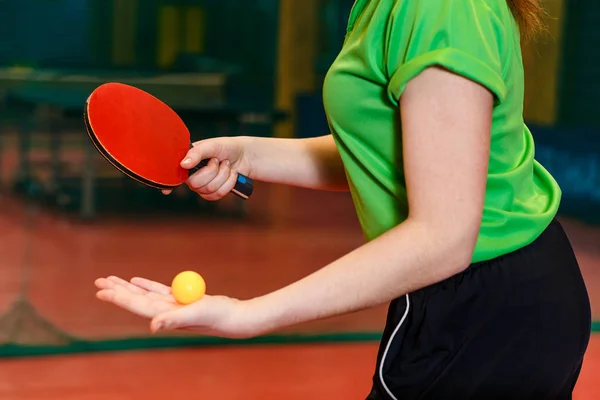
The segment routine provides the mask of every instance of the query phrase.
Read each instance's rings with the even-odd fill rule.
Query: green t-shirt
[[[430,66],[438,65],[470,79],[488,88],[495,96],[491,136],[491,150],[482,223],[472,262],[491,259],[518,249],[534,241],[555,217],[561,199],[561,191],[555,180],[534,158],[534,144],[532,136],[523,119],[524,80],[519,29],[505,0],[357,0],[351,12],[346,39],[340,53],[328,72],[323,89],[324,102],[331,130],[343,159],[358,217],[367,240],[371,240],[401,223],[407,216],[408,208],[402,158],[402,141],[399,120],[399,99],[408,81]]]

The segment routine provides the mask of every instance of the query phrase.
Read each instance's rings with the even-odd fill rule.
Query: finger
[[[142,317],[148,318],[152,318],[161,312],[152,305],[153,300],[143,296],[135,295],[131,293],[116,289],[105,289],[97,292],[96,297],[105,302],[111,303],[119,307]]]
[[[110,281],[109,281],[105,278],[97,278],[94,283],[97,288],[101,290],[108,289],[112,288],[114,285],[114,283]]]
[[[166,302],[174,304],[178,304],[174,297],[171,295],[164,295],[159,293],[151,292],[146,292],[145,296],[150,297],[148,298],[154,299],[158,301]]]
[[[110,289],[112,290],[116,288],[116,287],[120,285],[114,281],[108,278],[100,278],[95,281],[95,286],[99,289],[103,290],[104,289]]]
[[[142,317],[149,318],[153,318],[157,315],[173,310],[177,307],[175,304],[169,302],[153,299],[145,296],[134,294],[126,290],[122,287],[116,285],[115,289],[106,289],[98,291],[96,295],[97,298],[103,301],[111,303],[119,307]]]
[[[126,290],[132,293],[140,296],[144,296],[148,297],[152,299],[166,302],[175,303],[175,299],[170,295],[164,295],[159,293],[151,292],[144,290],[143,288],[137,287],[119,278],[113,277],[103,278],[98,279],[95,283],[97,288],[101,290],[117,290],[121,289]]]
[[[220,163],[218,172],[214,179],[207,184],[203,187],[197,191],[201,194],[210,194],[216,192],[228,179],[230,175],[230,164],[228,160],[223,161],[225,162]]]
[[[191,169],[200,163],[203,159],[212,158],[218,158],[221,146],[219,145],[217,141],[211,140],[204,140],[193,143],[193,146],[188,152],[182,161],[181,166],[186,169]]]
[[[132,279],[130,284],[140,288],[144,290],[146,296],[153,299],[165,302],[176,304],[175,298],[171,295],[171,288],[160,283],[143,278],[137,278],[132,278]]]
[[[119,285],[128,290],[134,293],[139,294],[146,294],[148,290],[146,290],[141,287],[134,285],[131,283],[121,278],[115,276],[111,276],[107,278],[107,279],[117,285]]]
[[[162,190],[162,194],[166,195],[170,195],[172,192],[172,190]]]
[[[215,179],[219,172],[219,163],[217,159],[211,159],[207,165],[196,172],[188,179],[186,183],[192,190],[197,191],[199,190],[210,182]]]
[[[163,295],[171,295],[171,288],[163,284],[143,278],[137,277],[131,278],[131,284],[143,289],[148,290],[146,291],[157,293]]]
[[[210,201],[215,201],[220,199],[224,197],[231,192],[234,188],[237,182],[238,172],[234,169],[230,170],[228,179],[221,186],[218,190],[212,193],[208,194],[202,195],[203,198]]]

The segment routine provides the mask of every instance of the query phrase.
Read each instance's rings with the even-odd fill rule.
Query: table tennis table
[[[152,93],[177,111],[187,123],[198,124],[209,121],[235,125],[235,130],[221,130],[218,135],[243,135],[250,124],[269,124],[285,116],[281,113],[259,107],[237,106],[227,93],[228,77],[226,73],[146,73],[123,71],[42,70],[17,68],[0,68],[0,100],[5,114],[13,112],[26,116],[19,121],[18,147],[19,165],[17,182],[28,181],[31,177],[31,163],[29,156],[32,146],[32,139],[36,132],[44,131],[50,134],[49,148],[50,158],[50,180],[56,182],[59,178],[61,143],[61,126],[69,122],[86,135],[83,123],[83,107],[88,96],[98,86],[106,82],[119,82],[129,84]],[[92,218],[96,215],[95,192],[97,179],[94,162],[99,156],[90,141],[86,141],[80,183],[81,187],[80,216],[86,219]],[[192,130],[192,140],[204,139],[207,134]]]

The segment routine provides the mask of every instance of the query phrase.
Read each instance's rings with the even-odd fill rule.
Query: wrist
[[[243,301],[243,307],[241,307],[241,318],[246,319],[252,336],[259,336],[268,334],[279,329],[280,328],[279,324],[278,311],[268,299],[268,297],[262,296]]]
[[[238,142],[240,147],[242,155],[242,164],[246,164],[248,169],[248,176],[253,179],[256,179],[257,175],[257,164],[259,158],[256,151],[256,144],[257,138],[250,136],[239,136],[234,139]]]

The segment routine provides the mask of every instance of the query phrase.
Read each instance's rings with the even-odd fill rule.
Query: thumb
[[[202,326],[206,324],[207,317],[206,312],[206,308],[200,306],[201,301],[189,305],[178,308],[174,310],[159,314],[152,319],[150,326],[151,331],[155,333],[159,331],[174,330],[196,326]]]
[[[208,160],[217,157],[221,151],[222,146],[217,140],[213,139],[209,139],[200,141],[194,143],[192,148],[188,152],[181,163],[181,166],[186,169],[191,169],[198,165],[204,159]]]

